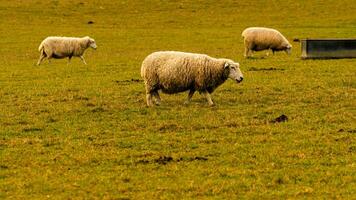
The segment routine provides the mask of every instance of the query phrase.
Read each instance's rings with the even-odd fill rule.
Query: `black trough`
[[[340,58],[356,58],[356,39],[300,39],[301,43],[302,55],[301,54],[302,59],[317,59]]]

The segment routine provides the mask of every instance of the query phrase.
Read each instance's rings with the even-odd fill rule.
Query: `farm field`
[[[215,1],[105,0],[60,0],[0,0],[0,199],[356,199],[356,59],[316,60],[301,60],[300,44],[293,38],[356,38],[356,0],[270,0]],[[146,107],[144,84],[140,75],[141,63],[148,54],[160,50],[173,50],[208,54],[213,57],[232,59],[240,64],[244,79],[239,85],[229,79],[211,95],[216,106],[210,107],[203,96],[196,92],[190,105],[183,104],[188,93],[170,95],[162,94],[162,106]],[[75,57],[68,66],[67,59],[45,61],[39,66],[35,65],[39,56],[38,47],[42,40],[50,35],[83,37],[87,35],[95,39],[98,46],[97,50],[88,49],[84,55],[88,66]],[[291,56],[281,52],[266,57],[265,52],[255,53],[253,58],[245,60],[241,32],[249,26],[263,26],[275,28],[287,37],[293,46]],[[289,120],[279,123],[274,120],[285,114]]]

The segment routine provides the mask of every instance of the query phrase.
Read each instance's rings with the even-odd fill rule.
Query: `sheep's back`
[[[202,54],[197,54],[178,52],[171,52],[157,52],[150,55],[144,60],[141,70],[141,74],[144,79],[152,84],[159,84],[160,88],[163,92],[170,93],[174,93],[184,91],[194,87],[196,77],[200,75],[206,65],[207,60],[211,59],[207,56]]]
[[[159,84],[160,89],[164,92],[168,93],[172,93],[179,92],[187,90],[191,86],[194,81],[194,68],[196,68],[192,63],[193,60],[191,55],[187,55],[183,53],[177,52],[157,52],[148,56],[144,61],[141,70],[141,74],[144,79],[148,80],[152,84]]]
[[[42,42],[44,47],[47,49],[51,49],[52,52],[57,52],[62,54],[66,56],[66,55],[81,54],[83,50],[80,47],[80,38],[66,37],[48,37]]]
[[[274,29],[264,28],[248,28],[243,31],[242,36],[244,37],[246,41],[251,42],[252,42],[260,47],[271,47],[283,45],[286,41],[288,44],[288,42],[284,36],[278,31]]]

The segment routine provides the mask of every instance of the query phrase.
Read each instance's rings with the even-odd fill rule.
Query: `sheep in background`
[[[275,51],[285,51],[288,55],[289,53],[290,55],[292,46],[284,36],[278,31],[274,29],[261,27],[251,27],[246,29],[242,32],[242,36],[244,40],[245,47],[245,51],[244,56],[246,57],[250,57],[251,51],[259,51],[272,49],[273,55]]]
[[[86,64],[85,60],[83,56],[85,50],[90,47],[94,49],[98,48],[97,47],[95,40],[87,36],[85,37],[80,38],[70,37],[56,37],[50,36],[43,40],[40,45],[38,49],[40,52],[40,57],[37,63],[37,65],[41,65],[40,64],[45,57],[49,60],[52,58],[54,58],[58,59],[68,57],[68,64],[73,56],[80,57],[84,64]]]
[[[159,105],[161,100],[159,95],[158,90],[162,90],[162,92],[170,94],[177,93],[189,90],[187,101],[184,103],[189,103],[195,91],[198,91],[204,95],[210,105],[214,104],[210,95],[215,89],[229,78],[239,83],[243,80],[243,76],[239,68],[240,64],[228,59],[216,59],[203,54],[197,54],[172,51],[161,51],[159,52],[155,52],[147,56],[142,63],[141,71],[141,75],[145,82],[147,105],[152,107],[152,97],[155,97],[155,102]]]

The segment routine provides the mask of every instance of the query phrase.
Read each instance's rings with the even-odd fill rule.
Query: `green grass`
[[[356,99],[355,59],[325,60],[300,60],[300,43],[294,43],[291,57],[281,53],[266,58],[263,53],[255,53],[255,59],[243,59],[243,42],[240,36],[243,29],[250,26],[267,26],[279,29],[291,42],[293,38],[320,37],[347,38],[356,36],[356,2],[350,0],[272,1],[257,0],[253,1],[141,1],[78,1],[0,0],[0,159],[0,198],[11,199],[305,199],[356,199]],[[131,80],[140,79],[140,65],[145,56],[156,50],[174,50],[203,53],[216,57],[225,57],[240,62],[245,79],[238,85],[229,80],[215,91],[212,96],[216,106],[211,108],[200,94],[195,94],[190,105],[183,104],[187,94],[162,95],[163,103],[160,107],[146,108],[144,82]],[[40,42],[49,35],[78,36],[88,35],[96,39],[98,47],[97,51],[87,50],[85,55],[88,65],[84,66],[78,58],[74,58],[68,67],[66,60],[53,60],[51,64],[46,61],[39,67],[35,66],[39,53],[37,49]],[[274,119],[283,114],[287,115],[289,120],[284,123],[271,123]]]

